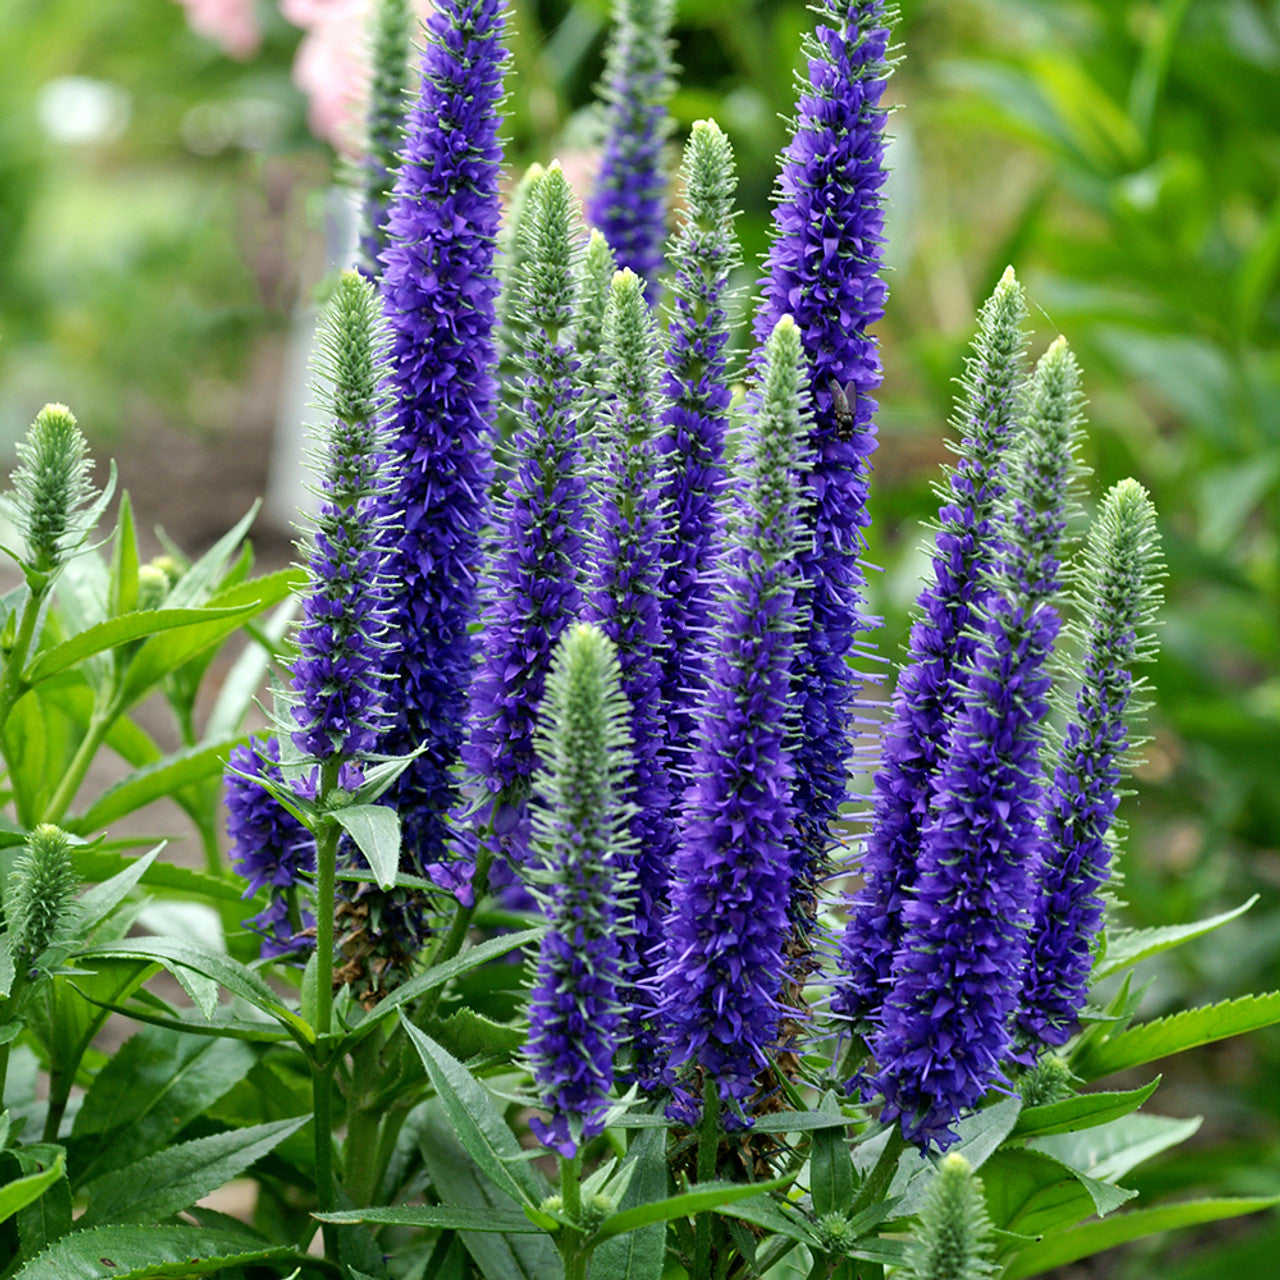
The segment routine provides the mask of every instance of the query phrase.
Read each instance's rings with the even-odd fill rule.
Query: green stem
[[[379,1055],[381,1036],[375,1032],[360,1043],[353,1056],[352,1071],[352,1086],[347,1108],[347,1132],[344,1144],[344,1188],[356,1208],[363,1208],[376,1202],[380,1188],[377,1165],[382,1114],[369,1106],[370,1087],[376,1083],[379,1072]]]
[[[704,1078],[703,1097],[703,1114],[698,1126],[697,1147],[697,1180],[700,1184],[715,1180],[719,1142],[719,1119],[720,1099],[716,1081],[709,1074]],[[696,1217],[694,1223],[694,1255],[693,1280],[711,1280],[711,1266],[713,1215],[704,1212]]]
[[[489,868],[492,862],[492,852],[487,846],[487,841],[482,841],[472,881],[472,904],[466,907],[459,903],[449,930],[430,957],[427,970],[456,957],[465,941],[480,901],[487,892]],[[443,994],[443,987],[437,987],[426,995],[414,1018],[415,1024],[421,1028],[437,1007]]]
[[[118,698],[114,693],[105,705],[95,706],[84,736],[54,794],[47,805],[41,820],[50,823],[59,823],[74,800],[82,782],[108,731],[120,712]]]
[[[591,1251],[585,1248],[585,1234],[580,1228],[564,1227],[556,1235],[556,1241],[563,1261],[565,1280],[586,1280]],[[565,1216],[573,1223],[582,1222],[581,1177],[581,1154],[580,1150],[571,1158],[559,1157],[562,1208]]]
[[[900,1157],[906,1146],[900,1127],[896,1123],[890,1131],[888,1140],[874,1167],[859,1189],[847,1216],[853,1218],[874,1204],[882,1200],[896,1173]]]
[[[2,729],[14,704],[26,689],[21,677],[34,634],[36,624],[47,588],[39,591],[31,590],[24,605],[13,647],[9,653],[0,677],[0,729]]]
[[[336,1202],[333,1162],[332,1087],[335,1064],[330,1055],[332,1051],[325,1043],[332,1030],[334,943],[334,916],[336,889],[336,863],[340,829],[336,821],[326,815],[321,818],[316,834],[317,878],[316,902],[317,972],[315,1027],[319,1055],[312,1064],[317,1198],[321,1211],[334,1209]],[[322,763],[317,798],[322,810],[337,785],[341,762],[337,757]],[[330,1225],[323,1227],[326,1257],[336,1257],[337,1231]]]

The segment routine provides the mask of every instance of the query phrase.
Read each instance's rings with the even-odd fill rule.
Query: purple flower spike
[[[960,677],[973,657],[974,607],[987,587],[995,551],[994,505],[1004,490],[1005,457],[1016,426],[1025,308],[1021,289],[1010,268],[979,315],[978,331],[964,380],[965,397],[954,424],[961,438],[938,521],[932,565],[934,578],[917,599],[920,615],[912,628],[908,656],[895,693],[892,718],[881,749],[882,767],[875,777],[873,819],[859,867],[865,883],[852,899],[848,924],[841,945],[841,975],[832,1006],[864,1030],[883,1002],[894,953],[902,938],[904,906],[915,881],[932,784],[941,767],[948,728],[959,707]]]
[[[1039,809],[1043,792],[1039,754],[1048,705],[1049,680],[1045,670],[1060,624],[1052,599],[1059,587],[1059,547],[1068,516],[1080,395],[1078,367],[1061,338],[1043,356],[1033,377],[1030,413],[1003,505],[1006,535],[976,652],[964,676],[964,689],[923,833],[919,878],[903,912],[903,939],[892,966],[891,985],[869,1046],[880,1068],[870,1081],[886,1098],[882,1119],[899,1122],[907,1140],[945,1149],[956,1137],[950,1126],[996,1082],[1012,1044],[1010,1024],[1020,993],[1026,960],[1026,934],[1034,899]]]
[[[757,342],[763,345],[782,314],[792,315],[800,329],[809,372],[809,397],[814,416],[810,442],[813,464],[807,520],[812,539],[802,554],[802,569],[813,623],[801,637],[792,688],[799,711],[796,764],[797,831],[795,920],[812,915],[815,882],[836,839],[831,828],[845,799],[854,736],[853,718],[861,681],[847,663],[858,636],[874,624],[864,611],[862,564],[870,456],[875,446],[873,393],[882,379],[877,343],[867,330],[882,317],[887,289],[880,277],[883,240],[884,129],[886,113],[879,103],[887,81],[890,8],[883,0],[820,0],[817,27],[806,43],[807,73],[799,79],[796,121],[775,193],[774,228],[763,295],[754,321]]]
[[[312,834],[253,778],[266,778],[282,784],[280,743],[275,737],[232,749],[225,784],[227,829],[231,842],[230,860],[238,873],[250,882],[244,896],[249,897],[268,886],[271,900],[264,911],[244,923],[263,935],[262,954],[267,958],[314,948],[314,939],[297,935],[314,924],[314,916],[298,910],[290,892],[315,871],[315,842]]]
[[[500,538],[483,589],[486,605],[480,663],[471,686],[468,739],[461,754],[480,787],[478,820],[491,827],[499,848],[518,863],[526,860],[528,832],[525,812],[530,780],[538,761],[534,741],[535,719],[556,641],[579,609],[585,498],[576,428],[575,358],[572,345],[565,336],[573,315],[577,219],[572,193],[558,165],[552,165],[533,191],[526,211],[521,280],[514,303],[525,335],[523,401],[519,428],[512,442],[512,470],[499,511]]]
[[[674,87],[669,34],[673,15],[673,0],[615,0],[604,81],[599,92],[607,104],[608,126],[598,177],[588,206],[588,221],[604,234],[620,268],[633,270],[649,286],[662,266],[665,235],[667,181],[663,170],[663,149],[672,124],[666,107]]]
[[[1083,660],[1073,722],[1068,725],[1046,804],[1038,902],[1030,940],[1030,959],[1018,1015],[1019,1030],[1029,1043],[1058,1047],[1071,1036],[1086,999],[1095,943],[1104,911],[1099,891],[1109,876],[1109,838],[1114,827],[1123,759],[1130,744],[1130,729],[1143,705],[1135,703],[1131,666],[1154,657],[1153,618],[1159,603],[1160,551],[1153,506],[1141,484],[1126,479],[1108,491],[1090,533],[1078,592]]]
[[[390,624],[397,637],[389,672],[395,723],[381,744],[387,754],[405,754],[426,746],[399,778],[389,797],[401,813],[409,871],[445,859],[445,817],[456,797],[451,769],[458,756],[472,648],[467,629],[474,616],[485,495],[490,471],[490,419],[495,396],[495,304],[494,245],[500,219],[498,127],[505,53],[500,42],[504,19],[503,0],[440,0],[429,17],[421,63],[421,91],[408,115],[404,150],[393,193],[381,289],[391,332],[392,463],[399,481],[388,510],[403,527],[387,568],[393,587]]]
[[[664,624],[668,643],[662,698],[669,712],[668,759],[674,767],[685,759],[691,743],[702,664],[700,650],[711,614],[714,562],[721,535],[718,501],[724,484],[723,449],[731,396],[726,373],[726,351],[729,335],[727,278],[739,259],[733,225],[736,184],[733,156],[728,140],[713,120],[695,123],[683,162],[688,207],[668,253],[675,268],[671,285],[672,313],[664,389],[670,401],[659,446],[664,462],[663,494],[668,524],[669,563],[664,576]]]
[[[318,457],[320,507],[306,552],[308,579],[292,680],[293,714],[298,727],[292,736],[298,751],[317,760],[357,757],[373,751],[385,722],[383,713],[387,584],[383,574],[389,547],[385,507],[390,486],[385,464],[386,437],[381,421],[383,361],[386,340],[373,287],[355,271],[345,272],[320,327],[318,373],[332,388],[323,396],[323,406],[331,416]]]
[[[539,1140],[565,1157],[573,1157],[580,1143],[599,1134],[614,1076],[614,1058],[621,1026],[619,991],[622,982],[621,905],[628,886],[632,850],[628,834],[627,782],[632,769],[628,749],[630,709],[619,687],[620,672],[614,647],[597,627],[579,623],[568,630],[557,650],[539,720],[538,749],[542,760],[534,787],[539,802],[534,810],[535,840],[542,858],[539,896],[551,926],[542,944],[530,1000],[530,1062],[536,1084],[552,1117],[549,1125],[535,1119],[530,1124]]]
[[[655,323],[636,273],[623,270],[615,276],[606,317],[605,336],[607,387],[600,443],[604,473],[594,564],[586,612],[617,647],[624,692],[631,707],[634,760],[633,794],[636,810],[630,829],[637,846],[635,914],[625,941],[630,976],[638,985],[653,975],[660,958],[669,879],[676,841],[672,782],[664,757],[667,727],[661,696],[663,645],[661,594],[664,563],[656,433],[665,407],[656,389],[661,367]],[[630,1013],[640,1079],[648,1079],[655,1044],[648,997],[640,993]]]
[[[794,834],[787,708],[796,623],[797,553],[802,538],[799,484],[805,423],[800,409],[805,377],[799,330],[784,316],[768,342],[763,388],[746,473],[739,491],[716,617],[719,641],[700,711],[691,785],[684,799],[682,833],[673,888],[667,959],[658,981],[663,1029],[672,1069],[697,1062],[715,1082],[728,1108],[726,1123],[751,1123],[742,1113],[779,1030],[782,985],[787,969],[788,905],[793,878],[788,851]],[[686,1102],[676,1108],[685,1119],[695,1110]]]

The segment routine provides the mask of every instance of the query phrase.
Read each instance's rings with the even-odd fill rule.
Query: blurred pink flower
[[[308,122],[313,133],[350,155],[360,152],[363,108],[367,87],[368,75],[369,16],[372,0],[280,0],[281,12],[286,19],[306,32],[298,50],[293,71],[294,81],[309,99]],[[424,19],[430,8],[430,0],[414,0],[419,16]]]
[[[227,54],[238,59],[247,59],[257,51],[262,37],[256,15],[256,0],[178,0],[184,7],[189,25],[196,32],[217,42]]]

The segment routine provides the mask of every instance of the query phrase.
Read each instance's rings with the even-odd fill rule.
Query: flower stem
[[[697,1142],[697,1181],[701,1183],[713,1181],[715,1177],[719,1142],[719,1118],[720,1098],[716,1081],[708,1074],[704,1080],[703,1114],[698,1127]],[[694,1223],[694,1255],[693,1280],[711,1280],[711,1263],[713,1215],[704,1213],[696,1217]]]
[[[899,1125],[895,1124],[890,1131],[888,1140],[875,1165],[860,1188],[848,1213],[848,1217],[853,1218],[883,1198],[896,1173],[900,1156],[907,1145]]]
[[[31,644],[37,620],[46,592],[31,590],[25,602],[14,644],[7,657],[0,679],[0,729],[2,729],[14,704],[25,690],[21,675]]]
[[[564,1227],[557,1233],[556,1240],[564,1267],[565,1280],[586,1280],[592,1250],[584,1248],[586,1237],[580,1227]],[[581,1178],[581,1153],[580,1148],[572,1158],[561,1156],[559,1160],[560,1172],[561,1202],[564,1214],[571,1222],[578,1223],[582,1222]]]

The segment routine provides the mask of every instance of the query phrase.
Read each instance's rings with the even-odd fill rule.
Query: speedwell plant
[[[1159,1077],[1109,1077],[1280,1019],[1280,992],[1140,1022],[1133,966],[1230,920],[1131,933],[1112,919],[1120,801],[1141,729],[1162,572],[1158,519],[1141,484],[1128,479],[1086,504],[1076,452],[1084,430],[1082,374],[1064,337],[1030,361],[1024,292],[1010,269],[980,312],[953,422],[955,439],[913,627],[888,691],[864,674],[874,634],[862,557],[871,504],[883,273],[886,92],[894,15],[882,0],[824,0],[815,7],[747,353],[732,350],[735,172],[731,141],[713,120],[695,124],[684,148],[680,210],[669,215],[670,2],[620,0],[607,60],[601,169],[584,214],[557,163],[532,168],[501,204],[506,12],[500,0],[439,0],[414,52],[404,2],[379,5],[360,260],[335,283],[318,342],[314,509],[297,569],[255,578],[243,522],[203,556],[141,563],[127,494],[107,534],[83,435],[66,407],[43,409],[22,448],[7,505],[17,584],[0,602],[0,748],[6,765],[0,991],[0,1267],[6,1277],[320,1276],[370,1280],[784,1280],[1020,1280],[1151,1233],[1268,1208],[1263,1197],[1130,1206],[1125,1175],[1196,1128],[1144,1111]],[[193,871],[117,832],[121,819],[164,796],[191,817],[206,865]],[[180,749],[165,753],[132,714],[156,693],[171,706]],[[89,768],[104,749],[125,762],[124,779],[99,792]],[[112,1013],[133,1032],[112,1055],[100,1035]],[[247,1191],[230,1214],[207,1198],[230,1181]],[[237,633],[248,642],[229,670],[215,655]],[[268,727],[244,734],[257,697]]]

